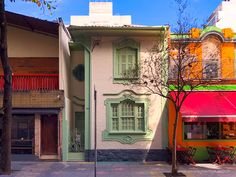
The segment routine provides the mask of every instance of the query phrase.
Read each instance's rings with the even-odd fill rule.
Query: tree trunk
[[[176,156],[177,158],[176,151],[176,139],[177,129],[178,119],[179,111],[176,110],[175,112],[176,112],[174,125],[172,126],[174,126],[173,133],[172,146],[173,144],[172,151],[172,170],[171,172],[173,176],[177,174],[178,171],[177,166],[177,160]]]
[[[8,61],[7,46],[7,28],[5,12],[5,7],[4,0],[0,0],[0,42],[1,40],[0,47],[0,55],[3,69],[4,77],[4,86],[3,105],[2,109],[3,113],[3,122],[2,137],[1,158],[1,163],[2,173],[5,174],[10,174],[11,172],[11,128],[12,108],[12,74],[10,66]]]

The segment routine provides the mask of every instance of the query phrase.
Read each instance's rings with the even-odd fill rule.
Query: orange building
[[[201,30],[196,28],[191,30],[189,34],[190,45],[199,46],[195,52],[198,62],[197,64],[201,71],[201,77],[208,79],[209,78],[214,79],[214,83],[204,87],[200,87],[188,96],[183,105],[180,112],[177,128],[177,146],[191,146],[197,149],[195,157],[197,161],[207,161],[209,157],[206,146],[236,146],[236,87],[235,83],[236,69],[236,36],[232,30],[233,29],[221,29],[211,26]],[[172,146],[173,124],[174,124],[175,114],[174,108],[170,102],[169,107],[169,146]]]

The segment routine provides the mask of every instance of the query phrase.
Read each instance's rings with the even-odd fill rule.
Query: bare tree
[[[177,126],[179,118],[179,114],[182,106],[187,97],[199,86],[203,86],[216,79],[218,75],[214,74],[214,73],[218,72],[218,68],[211,65],[204,65],[198,57],[200,53],[201,41],[198,39],[192,37],[192,33],[196,32],[195,21],[187,17],[185,13],[188,4],[188,0],[175,0],[178,8],[178,15],[177,24],[174,30],[174,34],[170,36],[169,31],[165,31],[159,35],[155,44],[148,52],[148,56],[142,59],[141,60],[137,68],[130,70],[129,75],[130,78],[134,78],[134,75],[139,74],[138,80],[130,79],[128,84],[132,86],[144,87],[150,93],[158,95],[165,98],[173,104],[175,112],[174,124],[168,126],[173,126],[172,145],[172,168],[171,172],[173,176],[177,174],[176,143],[176,138]],[[209,55],[217,55],[218,51],[209,51]],[[209,56],[209,58],[214,58],[214,56]],[[127,79],[127,71],[125,76]]]
[[[3,174],[10,174],[11,172],[11,130],[12,108],[12,73],[10,65],[8,60],[7,41],[7,22],[5,12],[5,2],[4,0],[0,0],[0,55],[3,69],[4,79],[4,89],[3,102],[3,106],[1,109],[3,113],[3,125],[1,141],[1,170]],[[26,1],[34,3],[39,7],[50,10],[55,8],[54,4],[55,0],[51,1],[43,0],[23,0],[21,1]],[[15,1],[13,0],[9,0],[13,2]]]

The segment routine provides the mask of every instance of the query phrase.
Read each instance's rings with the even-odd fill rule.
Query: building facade
[[[35,159],[61,159],[61,124],[64,102],[63,91],[59,91],[59,58],[58,51],[59,47],[58,32],[58,24],[18,14],[7,12],[8,30],[7,36],[8,40],[8,50],[9,60],[13,74],[12,78],[13,96],[12,100],[13,104],[12,117],[12,150],[13,158],[23,154],[31,155]],[[1,68],[0,71],[0,101],[3,97],[3,73]],[[0,134],[2,127],[2,123],[0,123]]]
[[[235,45],[236,41],[235,34],[232,29],[221,29],[213,26],[201,30],[197,29],[192,30],[189,35],[189,44],[193,43],[198,45],[198,49],[196,53],[196,60],[202,73],[200,72],[202,79],[210,80],[207,85],[197,87],[187,98],[183,104],[180,112],[177,130],[177,146],[191,146],[197,149],[195,157],[197,161],[207,161],[209,157],[206,146],[236,146],[236,124],[235,119],[236,115],[235,106],[236,105],[234,97],[236,96],[235,76],[235,63],[236,59],[235,50]],[[173,105],[169,102],[169,146],[172,146],[172,140],[173,128],[175,113]]]
[[[156,95],[147,94],[147,92],[138,88],[131,88],[123,84],[127,81],[122,75],[129,67],[136,66],[142,59],[146,57],[148,51],[156,41],[158,36],[168,31],[168,27],[163,26],[155,27],[136,26],[121,20],[118,25],[113,26],[111,13],[101,15],[102,18],[107,15],[110,19],[110,23],[101,24],[98,18],[99,25],[92,26],[94,23],[86,25],[78,23],[74,23],[68,27],[69,34],[63,29],[61,34],[64,43],[61,47],[62,55],[65,57],[60,61],[64,67],[61,71],[62,78],[61,82],[64,83],[66,115],[63,124],[63,160],[84,160],[88,161],[93,160],[94,156],[95,141],[96,141],[98,153],[98,160],[105,161],[131,161],[154,160],[160,160],[164,159],[163,155],[167,142],[167,113],[166,100]],[[95,2],[89,4],[95,13],[101,9],[101,5],[111,8],[111,2]],[[103,12],[112,11],[113,10],[109,9]],[[85,18],[91,18],[90,16]]]
[[[207,25],[210,26],[215,26],[219,28],[232,28],[235,32],[236,30],[236,25],[233,23],[232,22],[236,20],[235,17],[234,8],[235,10],[236,5],[236,1],[234,0],[223,0],[220,4],[210,16],[207,21]]]

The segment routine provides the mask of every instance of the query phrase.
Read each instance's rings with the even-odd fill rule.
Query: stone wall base
[[[116,149],[100,150],[101,149],[97,150],[97,155],[98,161],[142,161],[166,161],[167,159],[167,153],[165,149],[155,149],[151,150],[137,149],[130,149],[126,150],[122,149]],[[86,150],[85,153],[85,161],[94,161],[94,150]]]

